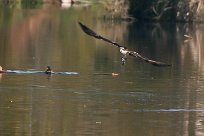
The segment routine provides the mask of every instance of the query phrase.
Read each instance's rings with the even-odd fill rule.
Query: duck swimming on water
[[[52,70],[50,66],[47,66],[45,73],[46,74],[52,74],[53,71]]]
[[[5,73],[7,71],[3,70],[2,66],[1,65],[0,68],[0,73]]]
[[[123,55],[122,60],[122,64],[124,64],[126,60],[126,56],[128,55],[136,58],[140,58],[139,59],[144,61],[155,66],[162,67],[172,66],[170,65],[172,64],[167,64],[162,62],[156,61],[149,59],[148,58],[141,55],[135,51],[132,51],[128,50],[128,48],[119,44],[104,37],[98,34],[80,22],[78,22],[81,28],[84,32],[90,36],[94,37],[94,38],[102,40],[116,46],[117,47],[119,47],[119,50],[122,55]]]

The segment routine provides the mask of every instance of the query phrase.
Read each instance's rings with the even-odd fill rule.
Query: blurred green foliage
[[[42,7],[43,1],[44,0],[4,0],[0,2],[0,8],[6,8],[4,7],[13,8],[23,8],[21,9],[30,8],[38,8]]]
[[[112,11],[112,15],[115,15],[115,13],[121,13],[122,17],[126,16],[133,17],[139,20],[158,21],[177,21],[188,22],[199,21],[203,21],[204,9],[204,2],[201,0],[111,0],[111,2],[108,2],[108,6],[109,11]],[[118,17],[119,15],[115,16]]]
[[[176,0],[166,1],[168,0],[148,0],[142,1],[144,0],[139,0],[133,1],[135,0],[129,0],[129,14],[140,20],[175,20],[175,14],[176,16],[175,8],[177,3]]]
[[[105,15],[105,18],[108,19],[120,20],[123,19],[131,19],[133,18],[138,20],[155,21],[171,21],[176,22],[174,21],[187,22],[202,21],[203,23],[204,17],[204,1],[200,0],[102,0],[104,4],[105,2],[105,7],[109,13],[109,14]],[[43,3],[59,4],[62,0],[2,0],[0,3],[0,6],[1,4],[0,8],[4,8],[5,4],[8,7],[16,7],[24,9],[27,8],[38,8],[42,7]],[[93,0],[88,0],[91,1],[95,1]]]

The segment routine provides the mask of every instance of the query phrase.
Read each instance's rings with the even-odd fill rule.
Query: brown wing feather
[[[170,66],[172,65],[161,62],[152,60],[145,57],[144,57],[138,53],[134,51],[129,51],[129,55],[135,57],[136,57],[142,60],[155,66],[161,67],[165,67]]]
[[[105,41],[114,45],[118,47],[122,47],[126,48],[126,47],[119,44],[104,37],[103,37],[92,30],[80,22],[78,22],[83,31],[87,34],[98,39]]]
[[[121,47],[126,48],[126,47],[119,44],[104,37],[103,37],[92,30],[80,22],[78,22],[81,28],[84,32],[90,36],[94,37],[101,40],[105,41],[114,45],[120,48]],[[129,51],[129,55],[135,57],[136,57],[142,60],[155,66],[163,67],[167,66],[171,66],[172,65],[168,64],[165,63],[152,60],[149,59],[140,55],[140,54],[134,51]]]

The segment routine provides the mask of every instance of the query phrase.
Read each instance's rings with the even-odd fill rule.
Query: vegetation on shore
[[[132,19],[152,21],[158,21],[189,22],[204,22],[204,1],[202,0],[104,0],[106,4],[105,3],[105,7],[110,14],[107,14],[105,17],[106,19],[123,20],[123,19],[128,20]],[[40,6],[41,4],[46,3],[59,3],[62,1],[60,0],[4,0],[0,3],[13,5],[21,3],[21,7],[36,7],[36,5]]]
[[[191,22],[195,22],[193,21],[203,22],[204,20],[204,2],[201,0],[144,0],[112,0],[108,2],[107,3],[107,9],[112,12],[111,13],[111,17],[114,18],[119,18],[123,19],[124,18],[128,18],[132,17],[138,20],[159,21],[170,21]]]

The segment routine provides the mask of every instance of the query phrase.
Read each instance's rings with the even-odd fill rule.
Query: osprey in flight
[[[127,47],[121,45],[115,42],[103,37],[92,30],[80,22],[78,22],[83,31],[87,34],[98,39],[105,41],[109,43],[118,47],[121,53],[122,55],[123,53],[122,61],[124,65],[126,58],[127,54],[128,55],[138,58],[141,60],[142,60],[146,62],[155,66],[162,67],[172,66],[170,65],[172,64],[168,64],[161,62],[156,61],[149,59],[148,58],[141,55],[135,51],[131,51],[127,49]]]

